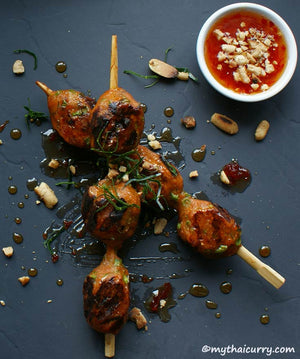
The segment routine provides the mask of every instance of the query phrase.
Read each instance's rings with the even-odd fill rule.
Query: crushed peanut
[[[220,178],[221,182],[227,185],[231,184],[230,183],[230,181],[228,177],[224,171],[222,170],[220,173]]]
[[[192,171],[189,173],[189,178],[197,178],[198,176],[198,171],[196,170]]]
[[[72,175],[76,175],[76,167],[74,165],[70,165],[69,168],[70,171]]]
[[[25,70],[22,60],[16,60],[13,65],[13,73],[17,75],[20,75],[24,73],[25,71]]]
[[[145,317],[139,308],[135,307],[129,312],[129,319],[134,322],[135,322],[137,329],[141,329],[144,328],[147,332],[148,328],[147,325],[147,321]]]
[[[116,169],[110,168],[109,169],[107,176],[110,180],[111,179],[119,175],[119,173]]]
[[[159,234],[163,233],[164,230],[167,224],[167,219],[165,218],[158,218],[160,219],[156,219],[154,226],[154,234]]]
[[[186,116],[182,118],[181,119],[181,123],[186,127],[184,128],[191,129],[195,128],[196,124],[196,121],[194,117],[192,116]]]
[[[149,141],[153,141],[156,140],[156,136],[153,134],[148,134],[147,137],[148,142]]]
[[[262,81],[265,76],[275,71],[277,63],[271,63],[268,59],[271,53],[278,45],[275,40],[273,35],[269,35],[264,32],[252,27],[247,30],[245,29],[246,25],[246,22],[241,22],[240,27],[234,35],[228,33],[224,33],[219,29],[215,29],[213,33],[220,42],[220,50],[217,55],[218,60],[220,64],[216,67],[219,70],[223,69],[219,66],[223,63],[228,64],[229,67],[234,69],[233,76],[235,81],[250,85],[253,91],[265,91],[269,88],[265,83],[257,87],[257,80],[252,81],[257,77]]]
[[[5,306],[6,304],[4,300],[0,300],[0,304],[1,306]]]
[[[270,126],[269,122],[266,120],[264,120],[260,122],[256,129],[255,134],[255,139],[256,141],[260,141],[264,139],[266,136]]]
[[[34,191],[40,198],[45,204],[47,208],[51,209],[52,208],[57,204],[58,200],[54,192],[45,182],[41,182],[40,185],[35,187],[34,190]]]
[[[9,247],[3,247],[2,250],[5,256],[8,258],[12,257],[14,251],[12,246],[7,246]]]
[[[155,141],[149,141],[148,143],[151,148],[155,150],[161,149],[162,147],[161,143],[157,140],[153,140]]]
[[[214,113],[211,117],[211,122],[217,127],[223,131],[231,135],[236,134],[238,131],[239,130],[238,125],[235,121],[228,117],[224,115],[218,113]]]
[[[27,285],[29,283],[30,279],[30,277],[26,276],[21,276],[23,277],[19,277],[18,280],[22,285],[23,286]]]
[[[57,169],[59,166],[59,161],[55,159],[50,159],[52,160],[48,163],[48,167],[52,168],[53,169]]]
[[[128,170],[127,169],[125,166],[121,165],[119,168],[119,172],[124,173]]]

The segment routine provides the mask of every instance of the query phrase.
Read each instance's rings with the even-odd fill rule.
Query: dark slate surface
[[[172,283],[175,297],[188,290],[193,283],[204,283],[211,291],[207,298],[196,298],[189,295],[170,310],[172,317],[170,323],[162,323],[157,316],[145,312],[149,325],[148,332],[138,332],[133,323],[128,323],[116,338],[116,358],[161,358],[219,358],[220,354],[202,353],[203,346],[230,347],[293,347],[297,353],[272,355],[286,359],[299,357],[299,156],[299,72],[298,68],[289,85],[273,99],[255,104],[238,103],[223,97],[212,89],[202,76],[196,61],[195,48],[198,32],[209,15],[230,2],[224,1],[169,0],[163,1],[92,1],[20,1],[1,1],[0,10],[1,47],[0,86],[1,123],[9,119],[9,123],[0,135],[3,143],[0,149],[1,197],[0,221],[1,231],[1,248],[12,244],[16,252],[10,260],[0,255],[0,299],[6,301],[6,307],[0,307],[0,357],[14,359],[103,358],[103,337],[89,328],[83,316],[81,288],[85,277],[101,257],[82,253],[79,259],[67,253],[55,264],[51,263],[49,253],[43,246],[42,232],[53,222],[60,224],[58,208],[81,197],[77,189],[56,188],[59,204],[53,211],[35,204],[36,196],[26,188],[27,180],[34,177],[54,187],[59,179],[48,176],[39,166],[45,155],[40,134],[51,127],[49,122],[26,129],[23,107],[29,96],[33,109],[47,112],[46,97],[33,83],[39,79],[54,89],[74,88],[97,97],[108,88],[111,34],[118,34],[119,64],[119,84],[148,106],[146,117],[146,132],[154,123],[156,132],[167,126],[171,127],[173,135],[181,137],[180,148],[185,164],[181,171],[187,191],[191,193],[202,191],[211,200],[220,204],[241,220],[244,245],[255,254],[263,243],[271,246],[272,255],[264,261],[286,277],[286,284],[278,291],[262,279],[238,257],[212,261],[204,260],[176,237],[176,217],[167,226],[171,237],[138,235],[124,250],[124,262],[132,274],[145,274],[156,279],[150,283],[131,283],[132,303],[143,308],[143,302],[152,290],[168,280]],[[199,79],[199,83],[174,81],[163,81],[149,89],[143,88],[149,81],[123,74],[123,70],[128,69],[141,73],[148,73],[147,65],[150,58],[162,58],[167,47],[173,47],[168,59],[171,64],[188,67]],[[252,184],[242,193],[231,193],[210,178],[233,157],[253,173]],[[288,22],[297,39],[300,34],[298,15],[300,9],[298,1],[257,1],[275,10]],[[239,122],[240,132],[231,138],[206,122],[214,112],[224,113]],[[257,124],[265,118],[272,124],[267,138],[262,143],[256,143],[253,136]],[[40,273],[25,287],[21,287],[16,278],[27,273],[23,268],[36,267]],[[203,144],[207,144],[207,154],[202,164],[191,160],[190,152]],[[197,126],[192,132],[182,128],[180,117],[193,114],[197,120]],[[17,58],[22,58],[26,68],[24,76],[16,78],[10,69]],[[170,241],[176,242],[180,253],[159,253],[158,245]],[[33,71],[33,59],[28,55],[14,55],[13,49],[29,49],[38,55],[38,69]],[[71,232],[63,235],[57,245],[60,251],[67,250],[72,238]],[[64,60],[68,66],[66,78],[56,72],[53,65],[59,60]],[[217,301],[221,319],[214,318],[216,311],[205,308],[205,299]],[[219,291],[219,284],[226,280],[231,280],[233,291],[226,296]],[[264,358],[266,354],[231,353],[228,358]],[[20,128],[23,134],[20,140],[14,141],[9,136],[11,128]],[[163,111],[166,106],[173,106],[175,113],[169,125]],[[12,241],[12,232],[23,233],[24,241],[19,246]],[[270,324],[260,325],[259,316],[265,313],[270,314]],[[189,172],[196,169],[200,172],[198,179],[191,181],[188,177]],[[7,190],[11,183],[18,186],[18,194],[10,195]],[[65,280],[62,288],[55,285],[58,278]],[[14,217],[22,217],[22,224],[16,225]],[[180,279],[168,279],[174,273],[181,275]],[[24,210],[17,207],[19,201],[26,203]],[[175,150],[171,145],[164,143],[163,149]],[[228,269],[234,270],[231,275],[225,274]],[[30,199],[23,199],[28,192]]]

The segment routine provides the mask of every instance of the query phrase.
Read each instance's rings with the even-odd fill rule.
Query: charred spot
[[[114,334],[117,334],[120,330],[124,323],[124,318],[120,316],[118,316],[111,319],[103,321],[103,324],[109,324],[109,331]]]
[[[218,216],[222,217],[224,219],[228,222],[229,222],[234,219],[232,217],[227,210],[217,204],[214,204],[214,205],[216,208],[218,212]]]
[[[126,210],[127,209],[122,210],[118,210],[114,209],[114,210],[110,212],[109,218],[114,222],[120,221],[122,218]]]
[[[225,123],[230,124],[232,124],[232,121],[225,117],[221,115],[220,116],[221,120]]]
[[[99,134],[100,133],[106,128],[109,122],[109,120],[107,117],[99,115],[99,114],[96,110],[93,114],[92,123],[93,123],[93,127],[92,129],[93,133],[96,137],[97,138]]]
[[[130,135],[126,141],[125,140],[125,145],[127,146],[131,146],[135,144],[137,140],[137,133],[134,131],[133,130],[130,134]]]
[[[91,208],[93,204],[94,198],[90,196],[88,192],[86,192],[83,196],[81,207],[81,212],[84,219],[87,218]]]
[[[75,122],[74,119],[70,118],[67,120],[67,124],[71,126],[74,126]]]
[[[88,275],[85,280],[83,286],[84,305],[84,314],[86,318],[88,317],[93,308],[94,302],[94,297],[92,293],[93,288],[93,284],[92,277],[91,279]]]

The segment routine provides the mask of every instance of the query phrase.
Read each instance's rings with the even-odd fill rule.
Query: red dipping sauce
[[[287,62],[287,50],[285,40],[279,29],[273,22],[254,12],[248,11],[243,11],[239,12],[233,12],[222,17],[215,23],[209,31],[205,41],[204,54],[207,65],[211,73],[218,82],[225,87],[238,93],[249,94],[259,93],[266,90],[276,82],[282,74]]]

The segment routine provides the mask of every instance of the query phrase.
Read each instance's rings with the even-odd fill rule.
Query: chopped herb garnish
[[[16,49],[18,50],[14,50],[14,53],[20,54],[21,53],[26,53],[30,55],[34,58],[34,70],[38,69],[37,68],[37,56],[32,52],[28,50],[24,49]]]
[[[75,187],[77,184],[77,183],[73,181],[62,181],[55,184],[57,186],[61,186],[66,185],[69,190],[70,186],[74,185]]]
[[[41,112],[33,111],[31,108],[30,100],[28,97],[28,106],[24,106],[24,109],[29,113],[25,114],[25,118],[27,125],[28,128],[30,128],[30,124],[33,123],[34,123],[37,125],[39,125],[41,121],[46,120],[47,120],[47,117],[45,113]]]
[[[155,79],[157,80],[148,85],[144,86],[146,88],[152,87],[154,85],[159,82],[160,79],[163,78],[162,76],[158,75],[142,75],[133,71],[129,70],[126,70],[122,71],[126,74],[130,74],[144,79]],[[188,68],[184,67],[175,67],[178,71],[179,72],[183,72],[188,73],[188,77],[192,80],[196,82],[198,82],[198,80],[193,74],[189,72]],[[166,49],[164,53],[164,62],[167,63],[167,60],[168,54],[172,49],[172,47],[170,47]]]
[[[51,249],[51,244],[60,234],[66,230],[66,228],[63,224],[61,227],[52,230],[52,234],[48,237],[48,235],[46,239],[44,242],[44,247],[48,249],[51,254],[51,256],[54,252],[52,248]]]

